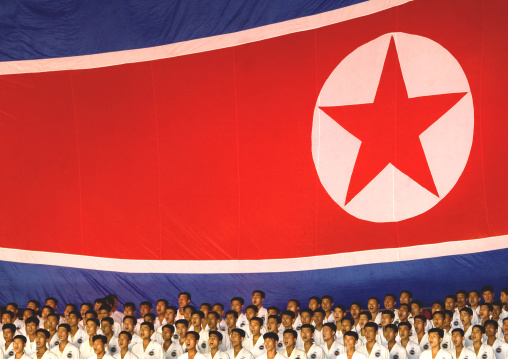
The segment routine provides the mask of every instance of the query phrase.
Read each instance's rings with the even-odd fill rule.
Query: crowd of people
[[[221,303],[202,303],[199,307],[191,304],[191,294],[186,292],[179,293],[177,306],[170,305],[166,299],[160,299],[154,304],[146,300],[137,305],[131,302],[124,302],[122,312],[118,310],[119,298],[112,294],[89,303],[66,303],[62,316],[58,314],[59,301],[52,297],[46,299],[43,306],[36,300],[30,300],[22,311],[14,301],[2,308],[2,334],[0,338],[0,359],[259,359],[508,359],[508,288],[503,288],[497,301],[493,286],[484,286],[481,290],[459,291],[433,303],[429,310],[406,289],[398,295],[386,294],[384,298],[370,297],[366,303],[354,302],[348,305],[335,304],[332,296],[311,297],[304,306],[297,299],[289,299],[286,308],[264,307],[265,293],[261,290],[254,290],[249,304],[241,297],[232,298],[227,308]]]

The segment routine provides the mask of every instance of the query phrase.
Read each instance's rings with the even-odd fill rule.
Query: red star
[[[359,152],[354,166],[345,201],[345,206],[361,191],[390,163],[398,169],[430,192],[439,197],[419,136],[464,97],[467,92],[442,94],[409,98],[402,74],[394,40],[392,36],[389,46],[375,98],[373,103],[332,107],[319,107],[324,112],[350,133],[361,141]]]

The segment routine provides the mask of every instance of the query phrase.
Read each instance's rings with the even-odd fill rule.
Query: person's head
[[[94,318],[90,318],[86,320],[86,331],[89,337],[92,337],[96,335],[97,331],[97,330],[100,326],[100,323],[98,319]]]
[[[370,297],[368,300],[367,305],[369,312],[377,314],[377,313],[379,310],[380,305],[380,301],[379,298],[375,297]]]
[[[452,340],[453,343],[455,347],[461,347],[464,339],[464,330],[460,328],[457,328],[453,329],[451,334]]]
[[[489,319],[492,313],[493,309],[493,307],[491,303],[482,303],[480,307],[480,310],[479,315],[480,319],[485,320]]]
[[[358,339],[358,333],[357,333],[354,331],[348,331],[344,333],[344,346],[345,346],[347,350],[354,350],[356,343],[357,345]]]
[[[191,294],[187,292],[180,292],[178,296],[178,304],[181,309],[190,304],[191,300]]]
[[[435,311],[432,315],[432,320],[435,328],[443,328],[444,320],[444,312],[442,311]]]
[[[484,325],[485,331],[485,335],[486,333],[487,337],[495,337],[497,333],[499,326],[498,322],[495,320],[490,319],[485,321]]]
[[[70,324],[62,324],[58,325],[57,336],[61,343],[62,342],[66,342],[70,333],[71,329],[69,325]]]
[[[285,329],[283,333],[283,342],[286,348],[292,348],[296,344],[297,338],[297,333],[295,330],[291,329]]]
[[[30,300],[29,300],[27,304],[27,308],[33,309],[34,311],[38,312],[41,306],[41,303],[39,301],[32,299]]]
[[[415,332],[419,334],[425,330],[425,328],[427,320],[425,316],[423,315],[419,315],[414,318],[414,326]]]
[[[26,334],[30,336],[35,334],[37,329],[38,329],[40,322],[38,318],[34,316],[32,317],[30,317],[25,320],[25,326]]]
[[[502,313],[503,303],[500,301],[495,301],[493,302],[492,303],[492,319],[497,321],[500,319],[501,311]]]
[[[316,324],[322,324],[326,316],[325,310],[321,308],[323,308],[323,304],[322,303],[322,307],[315,310],[313,315],[313,319]]]
[[[238,317],[238,312],[237,312],[233,310],[230,310],[226,312],[225,318],[226,326],[229,328],[235,328]]]
[[[450,310],[445,309],[444,311],[443,309],[444,317],[443,324],[443,328],[448,329],[451,327],[451,323],[453,319],[454,312],[453,312]]]
[[[507,304],[508,302],[508,287],[504,287],[506,288],[501,289],[500,299],[503,304]]]
[[[222,318],[222,316],[224,312],[224,305],[220,303],[214,303],[211,310],[217,312]]]
[[[407,290],[402,290],[404,291],[401,291],[399,299],[400,303],[410,304],[412,301],[413,295],[411,291]]]
[[[354,319],[358,319],[359,315],[362,310],[362,307],[360,303],[358,302],[352,302],[350,306],[350,313],[353,318]]]
[[[189,320],[187,321],[191,322],[191,320],[193,313],[194,313],[198,310],[192,305],[188,305],[183,308],[184,319]]]
[[[434,301],[432,305],[431,312],[432,314],[438,311],[442,311],[444,308],[444,303],[440,301]]]
[[[242,329],[238,328],[234,328],[231,333],[231,343],[232,347],[236,348],[237,347],[241,347],[242,345],[242,343],[245,337],[245,331]]]
[[[371,342],[375,341],[377,333],[378,333],[378,325],[374,322],[369,322],[364,325],[364,332],[367,342]]]
[[[471,307],[475,308],[477,306],[480,299],[480,292],[476,290],[473,290],[469,292],[469,295],[468,300],[471,306]]]
[[[73,303],[67,303],[64,310],[64,316],[67,321],[70,312],[72,311],[76,311],[78,310],[77,306]]]
[[[12,324],[14,321],[14,314],[12,311],[6,310],[2,315],[2,324]]]
[[[24,352],[24,350],[26,343],[27,340],[25,336],[21,335],[16,335],[13,339],[13,349],[16,354],[20,354]]]
[[[481,292],[485,303],[492,303],[494,298],[494,290],[493,286],[489,285],[487,285],[482,287]]]
[[[114,324],[114,320],[110,317],[105,317],[101,319],[101,329],[103,333],[103,334],[107,336],[113,332]]]
[[[195,330],[200,330],[202,321],[203,320],[205,316],[203,312],[199,310],[197,311],[195,311],[191,316],[191,323],[193,326]]]
[[[2,328],[4,340],[6,343],[10,343],[13,339],[16,331],[16,326],[13,324],[9,323],[7,324],[3,324]]]
[[[104,298],[96,298],[94,301],[94,307],[93,309],[97,312],[98,312],[100,307],[104,304],[106,304],[106,302]]]
[[[102,305],[101,305],[97,314],[98,314],[98,318],[99,320],[106,317],[110,317],[112,308],[111,307],[109,304],[104,304]]]
[[[87,311],[92,310],[93,310],[93,304],[86,302],[84,303],[82,303],[80,307],[80,314],[82,318],[84,318]]]
[[[428,331],[428,338],[430,347],[433,348],[439,347],[442,341],[444,336],[444,332],[443,329],[435,328],[433,328]]]
[[[133,316],[125,316],[123,319],[123,330],[128,332],[132,334],[131,335],[134,333],[134,329],[137,323],[137,319]]]
[[[337,330],[337,328],[335,324],[333,323],[325,323],[323,326],[322,331],[322,335],[324,340],[326,341],[330,340],[334,340],[335,334]]]
[[[265,298],[265,292],[261,290],[254,290],[252,294],[252,304],[258,307],[259,308],[261,307],[263,302]]]
[[[123,312],[124,316],[135,316],[136,310],[136,305],[132,302],[127,302],[124,304],[124,308]]]
[[[368,311],[362,311],[359,316],[359,320],[358,323],[360,327],[361,328],[363,329],[366,323],[372,321],[372,314]]]
[[[239,314],[241,313],[244,305],[244,299],[240,297],[235,297],[231,299],[231,309]]]
[[[250,321],[250,319],[257,316],[258,314],[258,307],[254,305],[249,305],[245,310],[246,319]]]
[[[457,300],[457,299],[456,295],[452,294],[445,296],[445,300],[444,305],[446,310],[454,311],[456,306]]]
[[[473,312],[471,308],[468,307],[464,307],[460,309],[460,319],[463,325],[468,325],[470,324],[473,317]]]
[[[287,310],[294,312],[295,314],[298,313],[298,312],[300,308],[300,301],[296,299],[290,299],[288,302],[287,306]]]
[[[311,340],[312,340],[314,334],[315,328],[310,324],[302,324],[300,334],[303,341],[303,342],[307,342]]]
[[[153,335],[154,331],[154,327],[153,323],[147,322],[146,321],[141,323],[139,331],[139,335],[143,340],[148,339]]]
[[[340,323],[342,319],[346,314],[346,310],[345,306],[341,305],[335,305],[332,310],[333,316],[336,323]]]
[[[209,335],[208,344],[210,349],[213,350],[218,348],[221,343],[223,339],[222,333],[218,332],[220,331],[211,330],[210,332],[209,330]]]
[[[415,317],[422,314],[423,306],[423,302],[419,300],[415,300],[410,303],[411,310],[411,314]]]
[[[308,307],[313,311],[320,307],[321,305],[321,298],[320,298],[316,296],[313,296],[309,298],[309,302]]]
[[[36,346],[38,350],[42,348],[46,349],[46,345],[50,338],[50,332],[45,329],[37,329],[36,332],[36,336],[35,340]]]
[[[187,349],[195,349],[200,337],[198,333],[194,331],[188,331],[185,336],[185,342]]]
[[[169,304],[167,300],[165,299],[159,299],[156,304],[156,312],[158,316],[164,316],[165,314],[166,308],[167,308]]]
[[[349,331],[353,330],[354,326],[354,322],[352,318],[348,317],[344,317],[341,321],[342,331],[344,334]]]
[[[404,304],[400,304],[398,312],[398,316],[400,321],[407,321],[410,311],[410,307],[408,304],[402,303]]]
[[[394,324],[389,324],[384,327],[384,333],[385,339],[389,342],[390,342],[394,341],[398,331],[397,326]]]
[[[143,320],[146,322],[151,322],[149,323],[155,324],[155,318],[156,320],[155,314],[151,313],[148,313],[143,316]]]
[[[314,313],[315,312],[311,309],[309,308],[305,308],[301,311],[300,315],[300,319],[302,324],[311,324]]]
[[[278,316],[276,315],[272,315],[268,317],[267,322],[267,331],[270,332],[278,333],[278,329],[281,323],[281,318]]]
[[[387,311],[388,310],[394,311],[397,300],[397,298],[395,294],[386,294],[384,298],[384,307]]]
[[[469,293],[465,290],[461,289],[456,292],[457,306],[459,308],[465,307]]]
[[[57,310],[56,309],[58,305],[58,300],[56,298],[52,297],[48,297],[45,301],[45,305],[49,306],[53,308],[53,310]]]
[[[384,310],[382,311],[381,320],[381,325],[383,328],[390,324],[394,321],[395,315],[393,311],[389,310]]]
[[[132,338],[132,334],[129,332],[125,331],[121,331],[118,337],[118,344],[121,350],[122,349],[126,349],[131,342]]]
[[[275,315],[280,316],[281,311],[280,310],[278,307],[274,306],[271,306],[267,308],[267,314],[268,316]]]
[[[7,311],[11,311],[14,315],[14,317],[16,317],[18,312],[18,304],[13,302],[6,304],[6,309]]]
[[[485,330],[484,326],[480,325],[474,325],[471,332],[471,340],[474,342],[481,342],[482,339],[485,334]]]
[[[204,319],[206,322],[208,314],[208,313],[212,311],[212,305],[209,303],[202,303],[199,310],[201,310],[204,314],[205,315]]]
[[[265,347],[267,351],[271,351],[276,349],[276,346],[279,340],[279,338],[277,334],[269,332],[268,332],[263,335],[263,336]]]
[[[45,323],[45,328],[52,332],[56,331],[57,326],[60,318],[58,314],[54,313],[50,313],[47,317]]]
[[[175,322],[175,329],[177,333],[180,338],[185,338],[185,336],[188,330],[189,325],[188,321],[184,319],[180,319]]]
[[[257,317],[252,317],[249,322],[249,329],[254,337],[260,334],[261,329],[263,325],[263,321],[261,318]]]
[[[171,341],[173,336],[175,332],[175,328],[174,326],[170,324],[167,324],[162,327],[162,331],[161,336],[162,334],[162,338],[165,342],[167,341]]]
[[[220,317],[219,313],[215,312],[216,311],[212,311],[208,313],[207,317],[208,325],[211,331],[217,329],[217,326],[220,321]]]
[[[103,335],[94,335],[92,339],[93,345],[93,349],[96,355],[100,355],[105,353],[107,344],[107,338]]]
[[[405,322],[400,322],[398,326],[398,332],[400,339],[404,340],[409,338],[409,337],[411,333],[412,326],[410,322],[404,321]]]
[[[147,301],[142,301],[140,304],[140,311],[141,317],[145,318],[144,317],[145,315],[152,312],[152,310],[153,306],[151,302]]]
[[[282,324],[284,327],[284,328],[288,329],[292,328],[295,318],[295,314],[293,311],[287,310],[283,312],[282,313],[281,318]]]
[[[330,312],[333,305],[333,297],[330,295],[324,295],[321,299],[321,307],[326,313]]]

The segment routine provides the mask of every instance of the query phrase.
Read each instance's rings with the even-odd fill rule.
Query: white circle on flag
[[[456,184],[464,169],[471,150],[474,128],[474,107],[468,81],[458,61],[444,48],[433,40],[420,36],[403,33],[388,33],[359,47],[342,60],[330,75],[321,89],[314,111],[312,134],[312,153],[315,166],[322,185],[333,200],[348,213],[360,219],[375,222],[396,222],[417,216],[429,210],[442,200]],[[468,93],[419,136],[422,147],[439,196],[430,192],[390,163],[356,195],[346,205],[346,196],[355,164],[362,142],[346,130],[335,120],[328,116],[320,107],[329,107],[373,103],[375,98],[389,44],[393,36],[402,74],[409,98],[452,93]]]

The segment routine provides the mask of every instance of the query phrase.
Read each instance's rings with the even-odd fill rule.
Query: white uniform
[[[15,353],[13,349],[13,343],[12,343],[7,347],[9,348],[5,348],[5,345],[2,345],[3,355],[4,353],[4,358],[7,359],[13,357],[14,357]]]
[[[58,357],[53,353],[49,350],[46,350],[46,351],[43,355],[41,359],[58,359]],[[37,353],[35,353],[30,356],[31,359],[37,359]]]
[[[264,344],[264,340],[262,335],[260,335],[257,340],[254,344],[253,337],[245,338],[243,342],[242,341],[242,346],[247,350],[251,352],[254,357],[255,358],[256,358],[266,353],[266,350]]]
[[[60,344],[56,331],[55,333],[51,338],[49,342],[49,347],[47,348],[52,349],[54,347],[59,345],[59,342]]]
[[[267,321],[268,317],[267,309],[262,306],[258,311],[258,315],[257,316],[263,319],[263,324],[266,326]]]
[[[359,348],[358,351],[359,352],[363,354],[369,359],[389,359],[389,352],[387,348],[383,346],[376,342],[373,347],[369,355],[366,344]]]
[[[128,348],[131,352],[133,347],[133,346],[138,343],[142,343],[142,340],[140,336],[134,333],[132,336],[131,342],[128,346]]]
[[[471,337],[473,325],[471,324],[468,329],[469,330],[465,331],[464,338],[464,345],[466,348],[472,346],[473,344],[472,337]]]
[[[452,359],[452,357],[449,351],[442,349],[439,350],[435,358],[432,357],[432,349],[428,349],[428,350],[423,351],[419,359]]]
[[[288,359],[280,353],[278,352],[276,352],[276,354],[274,358],[275,359]],[[267,354],[265,353],[260,356],[255,359],[267,359]]]
[[[333,315],[333,312],[331,312],[329,316],[324,319],[324,323],[334,323],[335,325],[335,319]]]
[[[379,326],[381,323],[381,319],[382,313],[380,312],[378,312],[375,318],[372,319],[374,319],[373,321]]]
[[[244,313],[241,313],[238,318],[236,323],[236,327],[239,328],[243,329],[247,334],[247,328],[248,330],[249,323]]]
[[[81,329],[78,329],[76,333],[75,333],[73,338],[70,333],[68,339],[70,343],[79,348],[83,342],[88,341],[89,339],[88,335],[87,335],[85,330]]]
[[[207,359],[229,359],[229,357],[227,353],[223,351],[218,350],[212,358],[212,356],[211,352],[206,353],[205,355]]]
[[[367,359],[367,357],[363,354],[357,351],[356,350],[353,354],[352,359]],[[338,359],[348,359],[347,354],[348,353],[343,353],[336,358]]]
[[[222,331],[227,331],[227,327],[226,323],[224,319],[221,319],[221,321],[218,325],[219,329]]]
[[[133,353],[129,350],[125,355],[124,358],[121,357],[121,353],[120,351],[113,356],[114,359],[137,359],[139,358]]]
[[[197,348],[200,353],[203,354],[210,352],[210,348],[208,342],[209,336],[207,331],[201,330],[199,333],[199,340],[197,344]]]
[[[346,350],[344,346],[338,342],[334,341],[331,346],[332,347],[328,348],[328,344],[325,342],[320,345],[323,349],[325,353],[327,359],[334,359],[341,354],[346,352]]]
[[[93,349],[93,345],[90,345],[89,340],[85,340],[81,345],[79,349],[80,353],[80,359],[89,359],[95,355],[95,353]]]
[[[155,330],[150,339],[162,345],[163,345],[164,341],[162,337],[162,334],[157,332]]]
[[[122,312],[120,312],[117,310],[116,310],[112,313],[111,314],[111,319],[112,317],[114,321],[119,323],[122,324],[125,316]]]
[[[423,351],[427,350],[431,347],[430,346],[428,339],[428,335],[426,332],[419,343],[422,354],[423,352]],[[417,333],[409,338],[410,340],[411,341],[418,344],[418,338]]]
[[[294,330],[299,331],[300,331],[302,325],[301,320],[301,315],[300,317],[299,313],[295,319],[295,321],[292,326]]]
[[[316,328],[314,332],[313,339],[314,344],[318,345],[319,347],[322,343],[323,344],[324,341],[322,333],[322,329],[320,330],[319,330]]]
[[[22,320],[18,318],[16,318],[13,323],[16,327],[16,328],[18,331],[22,329],[22,327],[23,329],[25,325],[23,321],[24,320]]]
[[[183,350],[181,346],[178,341],[173,341],[166,351],[164,351],[165,356],[165,359],[176,359],[183,354]],[[164,350],[164,346],[163,349]]]
[[[421,353],[421,349],[420,345],[410,340],[409,340],[405,347],[408,359],[419,359]]]
[[[460,319],[460,312],[456,307],[455,309],[451,324],[451,330],[458,328],[463,329],[463,325]]]
[[[80,353],[78,348],[72,344],[68,342],[64,349],[61,353],[59,346],[56,346],[51,349],[51,352],[56,355],[59,359],[79,359],[80,357]]]
[[[107,353],[113,356],[117,353],[121,351],[121,349],[119,346],[117,337],[113,336],[107,345]]]
[[[158,316],[157,316],[155,320],[154,327],[155,331],[157,331],[157,329],[167,324],[167,322],[165,318],[161,321],[160,320]]]
[[[106,353],[105,353],[102,359],[115,359],[112,356]],[[95,355],[90,358],[92,359],[98,359],[96,354],[93,354]]]
[[[505,342],[498,339],[496,339],[492,346],[493,349],[495,354],[496,359],[508,359],[508,343]]]
[[[254,359],[254,357],[251,352],[243,348],[239,351],[236,357],[234,355],[234,348],[231,349],[227,351],[227,352],[229,359]],[[189,358],[185,358],[183,359],[187,359]]]
[[[442,349],[449,350],[454,350],[455,348],[454,344],[453,344],[451,336],[448,332],[444,331],[444,334],[443,339],[440,346],[441,346]]]
[[[31,343],[28,337],[26,337],[27,339],[26,345],[25,346],[24,351],[26,355],[30,356],[34,353],[37,353],[37,349],[35,341],[35,340],[32,342]]]
[[[305,351],[302,350],[295,347],[291,353],[291,355],[288,355],[287,350],[288,349],[281,350],[277,352],[281,354],[285,357],[289,359],[307,359],[307,355],[306,355]]]
[[[313,344],[306,353],[308,359],[326,359],[326,355],[322,347],[319,346],[315,344]],[[303,346],[301,349],[305,351]]]
[[[194,359],[206,359],[206,356],[202,354],[198,351],[197,351],[194,357]],[[185,353],[183,354],[178,358],[181,359],[188,359],[188,353]]]
[[[138,343],[133,346],[132,352],[140,359],[164,359],[165,355],[162,346],[158,343],[152,341],[147,345],[146,349],[143,349],[143,342]]]
[[[482,344],[479,351],[477,355],[476,355],[477,359],[495,359],[495,355],[494,351],[492,347],[486,344]],[[474,345],[467,348],[471,350],[476,354],[476,352],[474,349]]]
[[[456,349],[450,350],[449,351],[452,356],[452,359],[474,359],[476,358],[476,354],[471,350],[465,347],[464,346],[460,353],[459,357],[457,357],[456,353]]]
[[[401,345],[397,343],[395,343],[391,350],[389,352],[390,359],[408,359],[408,357],[406,349]]]

